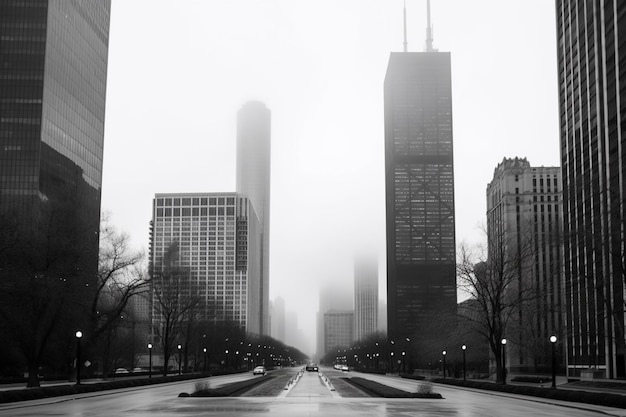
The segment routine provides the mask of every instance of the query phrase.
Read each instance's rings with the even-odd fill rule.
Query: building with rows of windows
[[[236,193],[223,193],[156,194],[153,203],[153,215],[150,240],[150,262],[153,280],[153,320],[161,320],[158,313],[159,291],[177,291],[179,299],[194,303],[199,320],[231,322],[252,333],[259,334],[261,330],[260,247],[260,231],[257,217],[248,199]],[[180,286],[173,289],[166,281],[172,278],[163,272],[174,267],[183,281]]]
[[[507,369],[513,372],[536,372],[542,367],[549,368],[551,356],[550,336],[555,335],[559,340],[564,336],[563,325],[563,291],[561,267],[562,255],[561,167],[532,167],[526,158],[505,158],[495,169],[493,178],[487,187],[487,224],[489,255],[492,270],[503,272],[500,276],[498,272],[492,273],[507,283],[508,297],[514,297],[509,304],[512,308],[503,313],[509,317],[506,332],[507,346]]]
[[[450,53],[432,51],[391,53],[384,84],[387,271],[388,332],[390,340],[418,339],[425,343],[441,334],[440,327],[433,325],[434,321],[454,315],[456,307],[456,272],[452,114]]]
[[[563,246],[567,336],[564,340],[566,346],[567,376],[578,377],[592,369],[606,378],[626,378],[625,298],[626,258],[626,180],[626,33],[626,2],[615,0],[608,1],[586,0],[556,0],[556,8],[561,160],[562,164],[564,235]]]

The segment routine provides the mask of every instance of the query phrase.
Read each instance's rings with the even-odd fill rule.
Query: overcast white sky
[[[362,248],[379,252],[381,298],[385,298],[383,82],[390,52],[402,51],[402,0],[239,0],[235,1],[183,0],[113,0],[110,33],[102,208],[110,212],[112,223],[131,235],[135,247],[147,249],[152,197],[159,192],[214,192],[235,190],[235,112],[248,100],[262,100],[272,112],[271,258],[270,298],[284,297],[287,310],[297,312],[299,327],[311,338],[303,349],[313,352],[319,286],[331,284],[340,290],[352,291],[353,254]],[[555,19],[553,0],[431,0],[435,49],[452,52],[452,71],[457,244],[477,242],[483,238],[477,226],[485,221],[485,187],[502,157],[527,157],[533,166],[559,166],[559,154]],[[409,51],[422,51],[425,37],[426,0],[406,0]]]

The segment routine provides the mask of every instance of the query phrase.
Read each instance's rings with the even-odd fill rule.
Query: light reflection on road
[[[442,394],[445,399],[338,398],[323,393],[328,390],[313,373],[300,380],[305,381],[292,396],[276,397],[196,398],[177,398],[179,392],[191,392],[196,382],[185,382],[155,386],[140,389],[91,394],[70,398],[61,398],[0,405],[0,416],[114,416],[151,417],[183,415],[188,416],[202,415],[206,416],[241,417],[265,415],[273,417],[324,416],[385,417],[433,416],[476,417],[530,417],[588,417],[612,415],[626,417],[626,410],[612,409],[568,403],[566,407],[538,402],[513,396],[504,396],[443,386],[434,386],[434,391]],[[415,381],[402,380],[396,377],[368,376],[399,387],[404,386],[415,390],[417,386]],[[355,373],[334,374],[332,370],[323,370],[330,377],[367,376]],[[211,382],[214,387],[219,380],[216,376]]]

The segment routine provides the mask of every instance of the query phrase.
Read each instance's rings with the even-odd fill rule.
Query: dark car
[[[314,363],[310,363],[306,365],[306,371],[318,372],[318,365]]]

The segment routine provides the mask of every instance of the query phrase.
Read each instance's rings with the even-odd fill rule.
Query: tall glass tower
[[[626,351],[624,317],[624,286],[626,282],[625,246],[626,152],[626,45],[626,3],[618,0],[556,0],[560,120],[560,135],[563,185],[564,265],[567,336],[565,340],[568,376],[580,376],[581,371],[594,368],[606,378],[626,377]]]
[[[259,299],[260,305],[260,334],[270,335],[269,314],[269,284],[270,192],[271,144],[271,112],[262,102],[252,101],[244,104],[237,114],[237,160],[236,191],[249,199],[258,218],[261,235],[261,249],[260,280],[259,285],[254,287],[259,289],[258,293],[253,295]]]
[[[45,341],[56,333],[70,335],[69,329],[59,330],[61,326],[77,328],[87,317],[84,311],[94,290],[98,264],[98,252],[110,8],[110,0],[65,1],[61,0],[2,0],[0,4],[0,295],[0,316],[12,318],[3,322],[0,337],[7,345],[28,346],[22,353],[27,359],[31,375],[37,375]],[[46,355],[52,357],[51,349],[46,349]]]
[[[46,232],[60,239],[62,234],[73,232],[71,239],[81,238],[83,273],[95,276],[98,260],[98,242],[100,207],[110,7],[110,0],[78,2],[38,0],[26,1],[8,0],[0,3],[0,58],[2,69],[0,80],[0,215],[13,220],[22,228],[39,228],[38,233],[42,234],[42,223],[54,224]],[[24,236],[25,230],[20,228],[19,236]]]
[[[427,39],[426,52],[391,53],[384,85],[386,206],[388,330],[389,339],[395,342],[409,338],[414,343],[418,336],[426,344],[431,334],[437,333],[436,320],[450,318],[456,307],[456,280],[452,116],[450,54],[432,50],[432,39]]]

